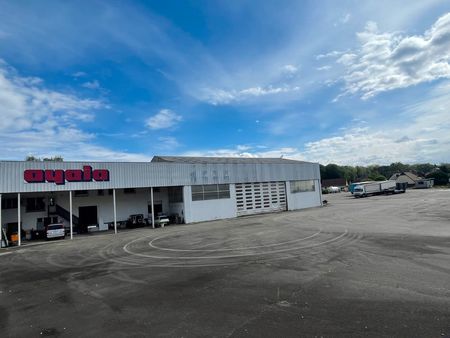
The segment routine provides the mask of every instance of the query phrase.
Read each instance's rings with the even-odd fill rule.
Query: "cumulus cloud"
[[[259,86],[246,88],[241,90],[203,89],[202,99],[211,104],[216,105],[229,104],[233,102],[238,102],[247,100],[258,97],[273,95],[277,94],[295,92],[300,90],[300,86],[294,86],[284,85],[286,86],[276,87],[271,86],[263,87]]]
[[[345,67],[347,73],[343,78],[345,85],[344,94],[359,94],[364,99],[370,98],[380,93],[395,89],[402,88],[442,78],[450,78],[450,12],[441,17],[426,31],[421,35],[404,36],[399,33],[384,33],[380,32],[376,23],[368,22],[364,31],[356,34],[361,45],[360,49],[342,54],[337,61]]]
[[[29,129],[43,130],[48,127],[57,124],[55,120],[64,120],[68,121],[79,120],[88,120],[93,118],[93,111],[107,106],[102,101],[89,99],[83,99],[70,94],[49,90],[42,86],[43,80],[36,78],[19,76],[14,69],[10,67],[4,62],[0,62],[0,131],[21,131]]]
[[[366,123],[358,122],[353,126],[349,126],[339,135],[307,143],[302,153],[305,158],[323,163],[354,164],[362,165],[373,164],[386,164],[399,161],[410,163],[425,162],[450,162],[450,124],[448,107],[450,107],[450,82],[447,82],[424,94],[424,98],[404,108],[399,117],[400,121],[385,125],[368,127]]]
[[[63,156],[67,160],[71,159],[78,160],[150,160],[150,157],[143,155],[111,150],[104,147],[93,144],[96,136],[81,129],[77,124],[90,122],[94,120],[96,111],[108,108],[107,104],[101,100],[87,99],[75,95],[47,89],[43,80],[39,78],[22,76],[13,68],[0,59],[0,158],[5,159],[22,159],[27,155],[34,155],[38,157],[50,157],[56,154]]]
[[[173,127],[182,120],[182,116],[175,113],[172,110],[168,109],[163,109],[158,112],[158,113],[151,117],[147,119],[146,124],[150,129],[167,129]]]
[[[405,107],[399,115],[400,121],[392,122],[375,126],[363,120],[355,119],[347,127],[340,129],[336,135],[308,142],[302,146],[293,146],[269,148],[265,146],[258,146],[240,145],[229,148],[193,151],[185,154],[191,156],[259,157],[280,157],[317,162],[324,164],[332,163],[352,165],[388,164],[399,161],[409,163],[429,162],[433,163],[450,162],[450,122],[449,118],[450,96],[450,80],[424,93],[423,98]]]

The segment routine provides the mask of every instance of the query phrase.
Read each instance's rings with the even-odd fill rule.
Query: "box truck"
[[[356,197],[365,197],[371,195],[382,194],[395,193],[396,189],[396,181],[390,180],[387,181],[373,182],[362,184],[355,186],[353,194]]]

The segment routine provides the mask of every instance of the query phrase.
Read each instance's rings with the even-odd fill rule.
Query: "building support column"
[[[154,209],[153,191],[153,187],[150,188],[151,202],[151,210],[152,218],[151,216],[152,224],[152,228],[155,228],[155,224]]]
[[[117,233],[117,217],[116,200],[116,189],[113,189],[113,208],[114,226],[114,231],[116,235]]]
[[[2,194],[0,194],[0,248],[2,248],[3,238],[3,234],[2,217]],[[6,244],[6,239],[5,242]]]
[[[69,210],[70,214],[69,218],[70,226],[70,238],[72,241],[73,237],[73,204],[72,195],[72,191],[69,191]]]
[[[18,193],[18,227],[18,246],[21,246],[21,195],[22,194]]]
[[[321,180],[319,178],[318,183],[319,193],[319,197],[320,201],[319,201],[321,206],[323,206],[322,188],[321,184]]]

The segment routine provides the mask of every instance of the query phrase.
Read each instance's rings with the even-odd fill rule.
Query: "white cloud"
[[[10,132],[27,130],[31,129],[40,130],[56,125],[58,119],[69,121],[74,119],[88,120],[93,118],[93,111],[107,106],[101,101],[89,99],[82,99],[70,94],[49,90],[42,86],[42,80],[37,78],[18,76],[15,70],[4,63],[0,61],[0,131],[6,131]]]
[[[99,84],[98,80],[94,80],[92,81],[88,81],[82,84],[83,87],[90,89],[99,89],[100,87],[100,82]]]
[[[151,160],[148,156],[112,150],[92,144],[95,140],[95,136],[80,129],[77,124],[81,122],[90,122],[94,120],[96,111],[100,109],[107,109],[108,107],[103,101],[83,98],[74,95],[47,89],[41,78],[19,76],[18,72],[0,59],[0,159],[23,159],[27,155],[33,155],[39,157],[48,157],[60,155],[67,160],[115,160],[124,161]]]
[[[319,60],[327,58],[334,58],[342,55],[346,53],[345,51],[332,51],[325,54],[320,54],[316,56],[316,59]]]
[[[233,102],[238,102],[245,101],[250,99],[259,97],[279,94],[286,93],[296,92],[300,90],[300,86],[292,86],[284,85],[286,86],[276,87],[271,86],[263,87],[258,86],[246,88],[241,90],[229,90],[229,91],[221,89],[204,89],[203,92],[202,99],[207,102],[216,105],[229,104]]]
[[[343,65],[346,70],[346,74],[343,78],[345,85],[344,94],[360,94],[364,100],[383,92],[431,81],[441,78],[450,78],[450,12],[441,17],[422,35],[404,36],[399,33],[380,33],[377,24],[373,22],[368,22],[364,31],[357,34],[361,45],[360,49],[346,53],[339,58],[337,62]]]
[[[326,66],[317,67],[316,69],[319,71],[326,71],[331,69],[332,67],[329,65],[324,65]]]
[[[339,21],[343,24],[347,23],[350,19],[351,18],[351,14],[349,13],[347,13],[341,17]]]
[[[364,120],[355,119],[345,128],[340,129],[338,134],[306,143],[303,147],[292,146],[269,148],[265,146],[256,146],[240,145],[229,148],[192,151],[184,154],[188,156],[260,157],[279,157],[316,162],[323,164],[334,163],[346,165],[352,165],[389,164],[393,162],[416,163],[429,162],[433,163],[450,162],[450,121],[449,117],[450,97],[450,80],[425,93],[422,98],[415,103],[405,107],[399,115],[399,120],[376,126],[370,124]],[[281,133],[289,124],[282,124],[273,131]]]
[[[165,150],[173,150],[179,147],[181,145],[175,137],[165,136],[167,137],[159,137],[158,140],[159,142],[158,147]]]
[[[162,109],[155,115],[147,119],[146,124],[150,129],[167,129],[173,127],[179,122],[182,120],[182,116],[175,113],[169,109]]]
[[[439,86],[428,93],[424,93],[425,98],[404,108],[403,112],[399,114],[399,120],[376,127],[368,127],[367,123],[357,122],[355,126],[350,126],[339,135],[307,143],[303,154],[305,158],[323,163],[354,164],[364,165],[373,164],[386,164],[399,161],[408,163],[427,162],[450,162],[450,124],[448,107],[450,107],[450,81]]]
[[[87,73],[80,71],[73,73],[72,76],[73,77],[77,78],[82,77],[88,76],[87,75]]]
[[[282,69],[283,73],[287,75],[288,77],[292,77],[296,74],[297,74],[299,70],[297,66],[291,64],[287,64],[282,67]]]
[[[261,149],[266,149],[266,146],[245,146],[239,145],[233,148],[228,148],[208,150],[199,150],[187,152],[182,155],[187,156],[196,156],[229,157],[263,158],[261,157],[270,158],[294,158],[300,160],[302,159],[302,155],[298,151],[298,149],[290,147],[283,147],[269,150],[261,151]]]

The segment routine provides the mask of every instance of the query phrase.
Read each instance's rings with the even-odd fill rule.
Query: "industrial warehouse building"
[[[180,224],[229,218],[267,212],[302,209],[321,205],[321,193],[319,164],[278,158],[232,158],[155,156],[151,162],[141,163],[107,162],[72,162],[0,161],[0,198],[1,204],[0,223],[6,232],[17,231],[18,224],[24,233],[42,229],[49,223],[62,222],[72,231],[78,232],[89,227],[96,226],[98,230],[105,230],[112,226],[117,230],[117,224],[123,224],[131,215],[142,214],[154,225],[154,218],[163,213]]]

